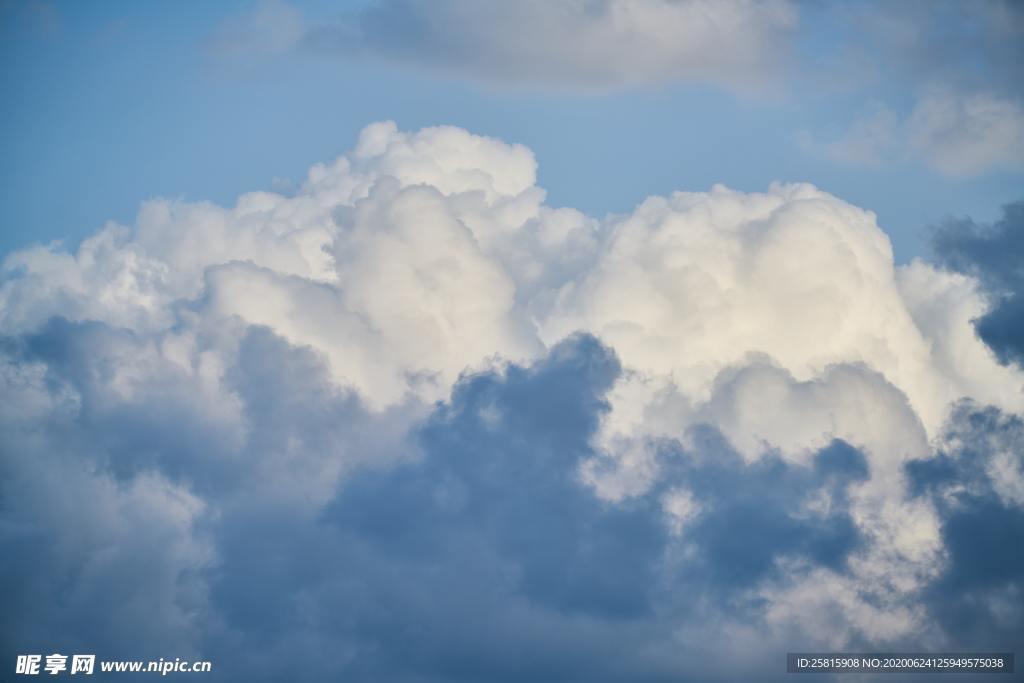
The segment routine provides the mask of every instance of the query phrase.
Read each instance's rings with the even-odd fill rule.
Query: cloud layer
[[[785,55],[787,39],[797,26],[797,11],[787,0],[710,2],[703,0],[636,2],[628,0],[549,2],[538,0],[514,3],[484,3],[460,0],[426,2],[419,0],[391,0],[369,6],[337,23],[314,26],[307,37],[309,44],[355,56],[375,57],[402,64],[432,68],[484,81],[516,86],[565,86],[592,90],[675,81],[698,81],[751,89],[759,87],[759,80],[771,75]]]
[[[1024,410],[1018,336],[986,337],[985,322],[1016,296],[1016,271],[997,260],[1018,229],[1013,207],[989,235],[952,226],[943,234],[940,262],[894,267],[890,245],[872,214],[807,184],[774,185],[762,194],[720,188],[649,198],[629,214],[601,219],[546,205],[530,150],[447,126],[405,133],[386,121],[366,127],[352,152],[314,168],[294,195],[243,194],[232,207],[156,199],[142,206],[135,226],[108,225],[69,254],[59,244],[22,250],[5,259],[0,287],[3,476],[0,480],[4,584],[19,587],[2,621],[4,654],[62,649],[120,657],[212,658],[220,680],[320,679],[342,675],[352,680],[700,680],[765,674],[788,648],[1019,646],[1020,559],[976,528],[1015,528],[1024,505],[1019,416]],[[945,590],[963,598],[955,604],[937,599]]]
[[[978,278],[985,288],[991,302],[989,311],[977,321],[977,330],[982,339],[1007,363],[1014,361],[1019,365],[1024,361],[1024,272],[1020,264],[1024,261],[1024,203],[1017,202],[1003,207],[1003,217],[990,226],[979,225],[968,219],[949,221],[934,234],[934,248],[939,261],[949,267]]]

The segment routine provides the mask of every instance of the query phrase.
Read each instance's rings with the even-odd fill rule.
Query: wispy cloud
[[[227,21],[212,39],[216,52],[237,57],[315,51],[343,60],[369,61],[464,79],[493,88],[514,88],[546,92],[606,94],[632,88],[701,84],[779,101],[800,101],[812,109],[825,93],[869,99],[874,105],[856,109],[843,130],[803,130],[798,137],[806,151],[845,164],[879,166],[913,160],[949,177],[967,177],[1002,170],[1019,171],[1024,157],[1024,108],[1019,97],[1024,76],[1024,14],[1017,3],[989,0],[969,4],[942,2],[800,4],[782,0],[768,2],[685,0],[569,0],[513,2],[382,0],[330,17],[306,17],[282,0],[272,0]]]
[[[346,59],[368,59],[465,78],[488,84],[602,92],[623,87],[679,82],[710,83],[744,91],[763,90],[775,77],[797,25],[797,10],[786,0],[750,1],[664,0],[637,2],[630,0],[591,0],[504,2],[389,0],[346,13],[341,19],[307,20],[303,36],[284,29],[294,26],[295,12],[279,2],[264,4],[232,21],[217,37],[218,46],[250,46],[255,53],[267,47],[318,49]]]
[[[949,177],[966,177],[999,170],[1015,171],[1024,168],[1024,107],[1019,99],[1003,97],[989,93],[974,94],[960,93],[942,88],[933,88],[923,92],[906,115],[901,117],[886,105],[878,105],[853,123],[838,138],[819,140],[805,130],[798,138],[807,151],[845,163],[878,167],[884,163],[917,161]]]

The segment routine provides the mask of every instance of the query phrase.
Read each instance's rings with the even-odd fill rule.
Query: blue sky
[[[717,182],[746,191],[764,190],[771,181],[808,181],[878,215],[902,262],[924,252],[928,227],[948,216],[992,220],[1024,185],[1021,167],[986,167],[970,174],[949,176],[915,157],[887,159],[868,165],[838,161],[800,141],[832,139],[879,103],[904,111],[916,86],[930,76],[897,67],[887,76],[871,75],[864,86],[841,86],[858,61],[823,74],[795,68],[784,78],[773,77],[765,92],[737,92],[713,84],[673,81],[633,84],[600,92],[578,92],[571,88],[490,83],[441,69],[429,70],[373,58],[351,59],[324,49],[263,50],[244,43],[225,50],[233,26],[265,6],[244,2],[204,3],[109,2],[104,4],[8,2],[2,8],[3,53],[0,80],[6,103],[0,115],[5,143],[0,188],[7,211],[1,246],[4,251],[61,238],[72,244],[110,220],[130,225],[142,201],[157,196],[229,203],[243,191],[274,188],[275,178],[300,182],[310,164],[335,157],[370,122],[391,118],[404,130],[445,123],[529,146],[540,161],[540,181],[553,205],[573,206],[594,215],[628,211],[649,195],[708,188]],[[831,60],[838,44],[868,42],[830,13],[806,5],[793,47],[802,61]],[[366,3],[307,3],[296,9],[306,23],[328,22]],[[962,18],[934,12],[940,33]]]
[[[67,2],[0,0],[3,237],[0,282],[0,667],[28,673],[32,657],[93,654],[100,677],[104,661],[211,662],[210,681],[701,683],[786,680],[786,652],[1024,652],[1024,89],[1024,4],[999,0],[846,3],[784,0],[390,0],[353,3]]]

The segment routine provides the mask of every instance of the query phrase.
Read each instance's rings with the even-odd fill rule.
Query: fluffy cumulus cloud
[[[772,676],[787,649],[1020,647],[1022,561],[1015,549],[1024,503],[1021,338],[1010,313],[1019,295],[1018,206],[993,227],[952,224],[941,233],[938,262],[894,266],[889,241],[871,213],[809,185],[774,185],[759,194],[721,188],[649,198],[628,214],[600,219],[546,204],[530,150],[447,126],[405,133],[386,121],[366,127],[352,151],[312,170],[294,194],[246,193],[232,207],[158,199],[144,204],[133,226],[108,225],[71,252],[56,244],[9,254],[0,277],[2,583],[14,587],[0,623],[5,652],[93,651],[106,658],[188,657],[214,660],[214,680],[706,680]]]

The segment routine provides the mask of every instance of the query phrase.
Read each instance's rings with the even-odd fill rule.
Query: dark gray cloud
[[[838,439],[817,454],[810,468],[793,467],[770,455],[748,465],[722,442],[713,457],[694,466],[685,457],[675,472],[708,510],[689,529],[688,538],[700,548],[699,559],[684,570],[688,577],[709,589],[743,589],[752,586],[776,570],[775,561],[785,555],[801,557],[812,563],[842,571],[846,558],[862,539],[847,511],[846,487],[868,478],[867,464],[862,454]],[[828,514],[803,517],[801,510],[812,492],[827,492],[833,505]]]
[[[907,471],[912,494],[930,498],[940,516],[942,537],[948,557],[944,571],[928,588],[924,599],[956,647],[1019,650],[1024,644],[1024,536],[1024,424],[1019,416],[1005,414],[997,409],[964,402],[957,406],[948,424],[944,439],[948,446],[929,459],[908,462]]]
[[[1015,362],[1024,365],[1024,200],[1004,206],[1002,217],[990,225],[979,224],[968,218],[948,221],[937,229],[933,238],[934,250],[940,265],[977,277],[987,291],[992,304],[991,309],[975,323],[978,334],[996,353],[1003,363]]]
[[[665,476],[649,493],[614,504],[599,499],[579,478],[579,463],[594,455],[589,441],[606,406],[602,397],[620,371],[614,355],[590,336],[563,342],[537,365],[467,376],[417,431],[421,457],[393,468],[366,468],[351,476],[316,520],[283,520],[280,513],[251,508],[232,521],[219,546],[223,562],[211,589],[227,630],[247,642],[245,651],[274,652],[244,675],[284,676],[294,638],[308,644],[335,642],[333,670],[322,661],[310,665],[355,680],[672,680],[720,675],[720,664],[702,671],[693,658],[701,643],[675,641],[674,631],[708,613],[721,620],[762,618],[761,605],[745,595],[764,580],[792,581],[776,562],[784,557],[839,570],[860,537],[846,511],[845,489],[868,475],[861,453],[838,441],[819,453],[810,467],[791,466],[772,456],[749,466],[710,427],[700,456],[668,443],[664,451]],[[660,502],[662,494],[678,486],[691,487],[704,510],[679,538],[672,535]],[[829,513],[808,514],[805,503],[824,492],[833,496]],[[672,558],[684,551],[688,559],[681,563]]]
[[[323,361],[309,349],[292,347],[263,327],[235,327],[237,351],[223,378],[233,393],[211,397],[182,368],[154,351],[153,340],[97,322],[73,323],[56,317],[30,335],[0,339],[0,379],[9,398],[0,414],[2,484],[0,488],[0,542],[4,547],[0,582],[11,591],[2,621],[4,654],[71,649],[111,658],[198,656],[207,649],[208,629],[218,622],[218,608],[210,602],[210,576],[220,570],[221,544],[233,536],[235,514],[281,516],[294,534],[300,529],[294,515],[330,495],[340,475],[366,453],[384,463],[397,450],[405,435],[405,406],[370,416],[352,394],[338,389],[326,378]],[[199,346],[217,343],[208,337]]]
[[[389,428],[351,396],[328,385],[323,359],[258,327],[239,329],[237,361],[225,371],[248,425],[241,440],[211,445],[188,433],[221,419],[198,406],[187,412],[168,368],[161,389],[116,398],[104,376],[117,354],[144,354],[131,334],[102,325],[54,320],[33,336],[5,341],[4,360],[45,370],[44,395],[57,398],[73,387],[79,402],[64,414],[48,406],[45,425],[12,418],[4,425],[2,581],[19,589],[3,614],[4,656],[65,647],[112,657],[202,656],[215,660],[215,680],[465,680],[697,680],[762,671],[781,646],[767,642],[747,660],[695,664],[703,651],[730,649],[715,640],[734,624],[755,625],[765,617],[755,589],[767,582],[786,585],[816,566],[843,572],[847,556],[864,541],[848,513],[847,490],[869,474],[863,455],[840,441],[820,451],[807,466],[788,464],[770,454],[749,465],[709,426],[687,448],[670,441],[660,447],[663,475],[649,492],[614,503],[600,499],[579,477],[579,463],[595,457],[590,440],[607,406],[603,396],[621,371],[615,355],[589,335],[571,338],[534,365],[467,375],[415,430],[413,441],[371,439]],[[677,535],[663,512],[662,497],[679,488],[690,491],[700,510]],[[350,463],[345,479],[321,496],[317,486],[339,460]],[[808,505],[824,496],[832,500],[826,511]],[[680,628],[702,635],[680,639]]]

